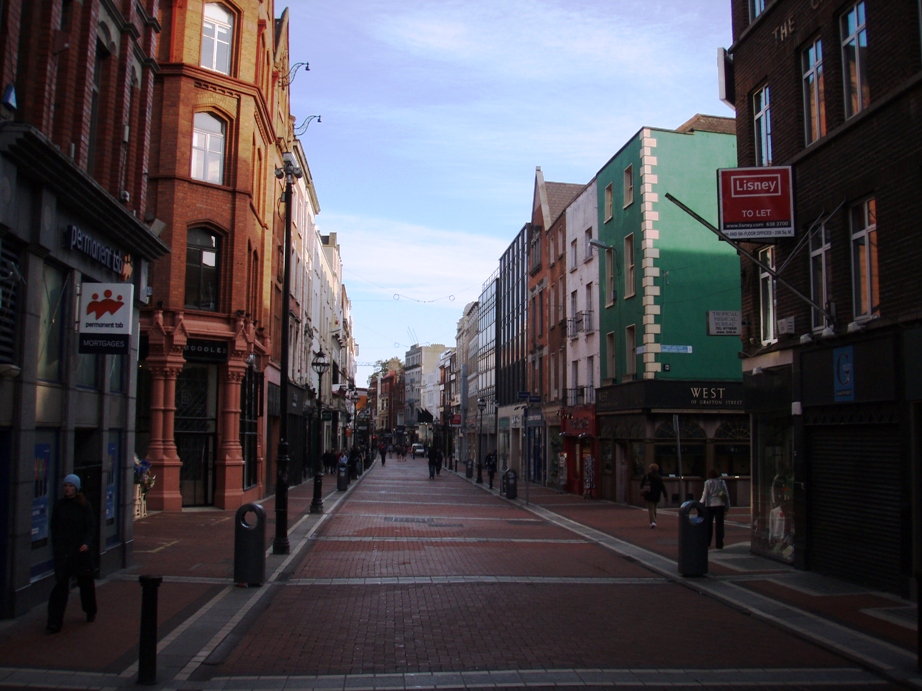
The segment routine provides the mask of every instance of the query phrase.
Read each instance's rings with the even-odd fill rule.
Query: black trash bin
[[[468,459],[466,462],[465,477],[469,479],[473,477],[473,469],[474,465],[472,460]]]
[[[510,469],[504,473],[506,489],[506,495],[507,499],[517,499],[517,475],[514,470]]]
[[[337,491],[344,491],[348,489],[349,481],[349,473],[348,464],[345,462],[339,462],[337,469]]]
[[[242,506],[237,510],[235,520],[234,582],[239,585],[259,586],[265,582],[266,563],[265,530],[266,515],[262,506],[254,503],[249,503]],[[251,523],[247,523],[246,516],[251,513],[255,515],[255,520]]]
[[[678,572],[684,576],[702,576],[708,572],[708,549],[709,545],[708,522],[708,508],[703,504],[696,501],[687,501],[681,505],[678,514],[679,525],[678,538]]]

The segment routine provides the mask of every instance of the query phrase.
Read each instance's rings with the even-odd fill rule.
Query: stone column
[[[177,511],[182,510],[182,498],[180,490],[180,474],[181,462],[178,456],[174,438],[174,427],[176,379],[182,368],[162,365],[151,367],[151,436],[148,454],[148,459],[151,464],[151,473],[156,476],[156,484],[147,496],[148,508],[152,510]]]
[[[243,480],[244,464],[243,453],[239,438],[240,434],[241,388],[246,370],[246,363],[242,360],[230,360],[226,366],[225,375],[222,379],[219,399],[222,405],[218,422],[218,432],[219,444],[215,469],[216,475],[215,505],[226,510],[238,508],[243,502]]]

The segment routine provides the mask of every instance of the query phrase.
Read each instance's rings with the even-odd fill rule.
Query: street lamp
[[[320,428],[320,453],[323,453],[322,414],[322,383],[323,375],[330,367],[330,362],[322,349],[315,355],[311,363],[312,369],[318,374],[317,405]],[[323,473],[319,461],[318,454],[315,454],[313,459],[314,481],[313,496],[309,511],[313,513],[323,513],[322,490]]]
[[[482,439],[483,427],[483,414],[487,404],[486,400],[483,398],[478,398],[477,405],[480,417],[479,427],[478,450],[478,459],[476,484],[483,484],[483,477],[482,473],[483,467]]]
[[[277,458],[276,505],[276,533],[273,545],[273,554],[289,554],[290,548],[288,537],[288,472],[290,463],[288,445],[288,394],[290,350],[289,318],[290,314],[289,306],[291,281],[291,265],[292,187],[294,179],[302,177],[302,172],[293,154],[286,151],[283,155],[283,167],[275,170],[276,178],[285,180],[284,202],[285,206],[285,229],[283,291],[281,325],[280,428]]]

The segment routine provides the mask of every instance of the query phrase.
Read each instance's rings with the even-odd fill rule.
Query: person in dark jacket
[[[495,453],[490,452],[486,457],[485,464],[488,476],[489,489],[493,490],[493,485],[497,469],[497,461]]]
[[[641,481],[641,493],[644,498],[648,511],[650,522],[650,527],[655,529],[656,525],[657,510],[658,504],[662,498],[667,496],[665,487],[659,472],[659,466],[654,463],[649,466],[648,473],[644,475]]]
[[[428,461],[429,475],[430,479],[435,478],[438,461],[438,453],[435,447],[430,447],[428,451]]]
[[[64,478],[63,485],[64,496],[53,507],[50,523],[50,535],[53,549],[55,584],[49,597],[47,631],[54,634],[61,630],[70,590],[70,578],[76,577],[80,593],[81,603],[87,622],[94,622],[97,611],[92,555],[90,549],[96,534],[96,522],[92,508],[80,490],[82,481],[76,474],[69,474]]]

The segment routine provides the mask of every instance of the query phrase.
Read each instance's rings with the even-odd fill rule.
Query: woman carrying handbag
[[[716,469],[712,468],[708,474],[708,478],[705,483],[701,501],[708,509],[708,545],[714,532],[714,524],[716,520],[716,549],[723,549],[724,543],[724,520],[726,511],[730,508],[729,496],[727,486]]]

